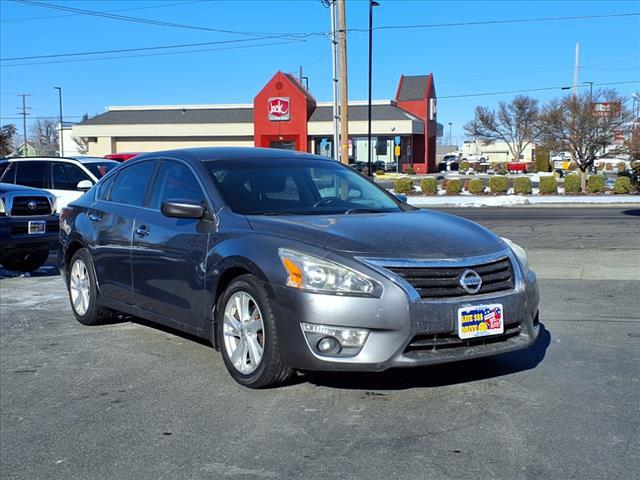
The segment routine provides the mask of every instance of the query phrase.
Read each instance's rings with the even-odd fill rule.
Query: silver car
[[[143,154],[107,174],[96,186],[61,212],[61,251],[59,256],[75,318],[86,326],[109,320],[117,311],[135,315],[210,339],[235,381],[252,388],[276,385],[288,380],[295,370],[378,371],[470,359],[527,348],[538,336],[538,286],[523,249],[483,227],[459,217],[411,207],[350,168],[323,157],[279,150],[259,149],[202,148]]]

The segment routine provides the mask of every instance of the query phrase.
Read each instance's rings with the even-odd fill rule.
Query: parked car
[[[55,196],[43,190],[4,183],[0,183],[0,263],[5,269],[27,272],[38,270],[46,261],[52,248],[56,247],[58,242],[58,215],[55,214],[56,204]]]
[[[471,359],[524,348],[532,344],[538,333],[538,286],[522,248],[476,224],[455,216],[411,207],[350,168],[324,157],[283,150],[240,148],[198,148],[144,154],[106,175],[97,185],[62,211],[59,257],[75,319],[88,326],[111,319],[115,312],[124,312],[209,339],[221,353],[226,368],[238,383],[255,389],[285,382],[295,370],[374,371]]]
[[[123,162],[131,159],[134,158],[139,155],[139,153],[129,152],[124,152],[122,153],[117,153],[105,155],[104,158],[107,159],[115,160],[121,162]]]
[[[64,157],[22,157],[7,159],[4,172],[0,172],[0,182],[27,186],[44,189],[56,196],[58,212],[71,201],[75,200],[91,187],[105,174],[112,169],[120,165],[118,162],[101,158],[87,157],[70,158]]]

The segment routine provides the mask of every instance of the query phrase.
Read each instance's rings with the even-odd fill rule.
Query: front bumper
[[[28,217],[18,217],[4,216],[0,217],[0,257],[7,255],[14,251],[46,249],[52,249],[58,244],[58,234],[59,228],[57,215],[48,215],[50,216]],[[39,234],[28,234],[28,220],[46,221],[45,233]]]
[[[419,366],[450,362],[481,357],[523,349],[535,342],[539,331],[538,318],[539,293],[535,274],[530,271],[522,272],[515,258],[511,258],[516,272],[515,288],[508,291],[438,300],[421,300],[406,285],[383,276],[377,278],[384,287],[384,292],[380,298],[335,296],[310,293],[286,287],[272,287],[276,298],[272,304],[278,323],[281,355],[286,364],[299,370],[364,371],[382,371],[390,368]],[[369,337],[358,354],[350,357],[320,356],[310,350],[300,326],[300,322],[369,329]],[[456,328],[458,307],[492,303],[501,303],[504,307],[505,333],[468,340],[458,339]]]

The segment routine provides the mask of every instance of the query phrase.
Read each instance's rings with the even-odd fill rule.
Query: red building
[[[381,162],[380,156],[386,164],[399,161],[403,170],[410,167],[419,173],[436,172],[436,139],[438,132],[436,117],[436,98],[433,74],[417,76],[401,76],[394,101],[374,103],[372,109],[372,135],[374,143],[374,162]],[[332,130],[314,128],[316,123],[331,121],[331,106],[324,104],[318,105],[312,95],[293,75],[277,72],[254,99],[254,144],[259,147],[288,148],[333,156],[333,145]],[[366,121],[367,103],[354,102],[349,105],[350,162],[366,162],[367,138],[358,122]],[[396,123],[404,119],[411,121],[409,128],[392,126],[387,130],[385,123]]]

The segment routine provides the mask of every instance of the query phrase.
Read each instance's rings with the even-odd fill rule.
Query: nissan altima
[[[245,387],[258,388],[283,384],[297,371],[378,371],[471,359],[527,348],[538,337],[538,285],[524,249],[483,227],[455,216],[411,207],[350,168],[323,157],[291,151],[247,148],[197,148],[142,154],[104,176],[101,181],[60,213],[60,261],[74,316],[84,326],[105,322],[122,312],[209,339],[234,379]]]

